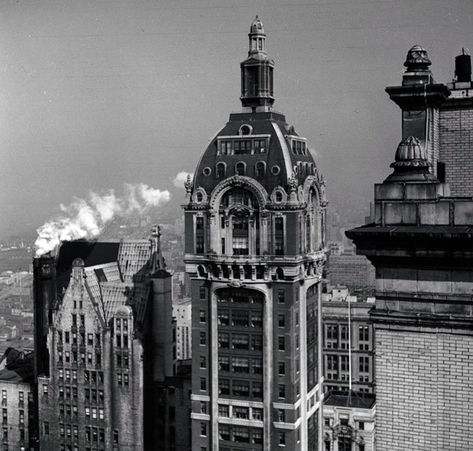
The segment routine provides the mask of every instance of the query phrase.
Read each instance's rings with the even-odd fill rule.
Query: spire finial
[[[242,91],[241,100],[244,107],[250,107],[255,110],[258,107],[263,107],[267,110],[271,107],[274,101],[273,94],[273,74],[274,62],[268,58],[266,51],[266,36],[263,23],[257,14],[250,27],[248,58],[241,63],[242,79]]]
[[[166,265],[164,259],[162,255],[160,237],[161,239],[161,227],[158,225],[154,225],[151,231],[150,244],[151,257],[150,259],[151,275],[161,269],[165,269]]]

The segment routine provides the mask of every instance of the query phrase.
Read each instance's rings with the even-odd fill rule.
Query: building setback
[[[193,181],[186,182],[185,229],[185,264],[191,280],[192,312],[192,421],[193,449],[201,451],[272,450],[316,450],[322,442],[321,413],[322,391],[321,345],[322,341],[320,284],[325,255],[325,204],[324,183],[304,138],[298,135],[282,114],[273,110],[273,62],[266,54],[264,25],[256,18],[250,28],[248,58],[241,63],[241,92],[242,112],[231,114],[228,122],[211,142],[197,166]]]
[[[376,336],[376,447],[377,451],[400,450],[471,450],[473,441],[471,422],[473,411],[473,303],[473,188],[471,170],[473,94],[471,80],[471,63],[468,55],[461,55],[456,62],[456,80],[448,85],[435,82],[430,71],[430,61],[426,52],[421,46],[415,46],[408,52],[402,86],[388,87],[387,92],[402,110],[403,138],[397,149],[392,173],[383,183],[375,185],[375,214],[371,224],[348,231],[347,236],[354,240],[358,253],[366,255],[376,268],[376,302],[371,314]]]

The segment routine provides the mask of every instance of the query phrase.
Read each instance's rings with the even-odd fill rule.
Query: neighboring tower
[[[241,64],[243,112],[231,114],[228,122],[211,142],[196,169],[194,180],[186,182],[185,229],[185,261],[192,288],[192,335],[193,383],[192,392],[193,450],[279,450],[283,446],[292,450],[317,450],[322,441],[320,419],[322,395],[321,386],[321,309],[320,282],[325,256],[325,205],[324,183],[304,138],[300,137],[280,113],[273,111],[272,77],[273,63],[266,55],[263,25],[257,17],[250,27],[250,56]]]
[[[367,256],[376,268],[376,304],[370,315],[375,327],[376,347],[376,450],[418,451],[470,450],[473,442],[471,423],[473,412],[473,298],[473,186],[468,182],[461,198],[451,196],[448,185],[438,180],[431,170],[432,160],[429,156],[429,146],[422,135],[404,137],[397,149],[392,173],[383,183],[375,185],[375,213],[370,224],[348,231],[347,236],[353,239],[359,253]],[[441,155],[445,162],[448,156],[458,156],[457,165],[471,166],[470,159],[464,159],[459,149],[468,147],[470,155],[473,120],[459,125],[458,117],[471,117],[473,107],[471,98],[463,97],[449,120],[445,115],[440,133]],[[450,93],[446,85],[425,85],[425,103],[429,102],[429,92],[438,97],[440,112],[456,104],[455,98],[441,99]],[[461,187],[463,174],[448,162],[445,168],[450,180]],[[405,92],[404,103],[417,102],[420,91]],[[455,130],[456,145],[450,144],[447,139],[451,130]]]
[[[46,329],[42,354],[47,357],[46,361],[37,358],[36,380],[38,401],[36,418],[39,422],[37,450],[112,450],[139,451],[145,449],[174,449],[180,439],[161,428],[161,412],[169,407],[156,402],[166,388],[167,379],[175,375],[175,348],[172,315],[172,276],[165,268],[160,248],[159,229],[154,228],[151,240],[123,240],[119,242],[98,242],[81,240],[62,243],[56,260],[50,257],[35,259],[35,294],[36,336],[40,336]],[[44,311],[49,312],[49,318],[45,319]],[[181,417],[172,420],[180,424]]]

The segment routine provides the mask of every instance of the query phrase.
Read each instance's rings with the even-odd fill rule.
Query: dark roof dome
[[[404,65],[408,70],[425,69],[432,64],[429,58],[426,50],[420,45],[416,44],[408,51]]]

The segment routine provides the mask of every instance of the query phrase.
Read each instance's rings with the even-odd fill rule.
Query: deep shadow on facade
[[[397,450],[470,450],[473,442],[471,423],[473,412],[473,300],[473,158],[473,92],[470,57],[464,52],[456,58],[455,79],[451,84],[435,83],[430,68],[431,63],[425,50],[415,45],[408,53],[401,86],[389,87],[385,90],[402,111],[402,140],[397,149],[392,173],[381,183],[375,185],[375,213],[370,224],[346,232],[354,241],[358,253],[367,256],[376,269],[376,302],[371,314],[376,336],[376,449],[380,451]]]
[[[272,450],[316,450],[321,442],[322,369],[321,364],[321,294],[320,284],[325,256],[325,205],[324,183],[306,142],[273,106],[273,62],[266,53],[266,36],[261,21],[256,17],[250,28],[248,58],[241,63],[241,113],[231,113],[227,123],[210,142],[197,167],[193,179],[186,184],[185,225],[185,260],[192,287],[192,429],[193,449],[201,451]]]

